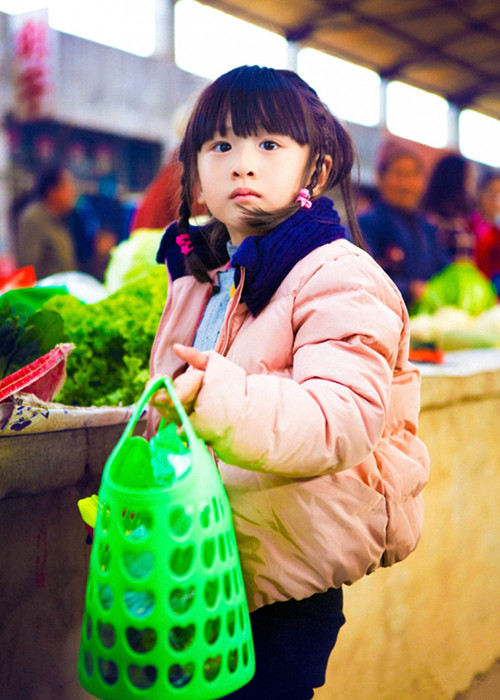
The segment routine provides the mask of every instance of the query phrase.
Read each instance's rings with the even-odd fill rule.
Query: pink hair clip
[[[186,255],[193,251],[193,246],[189,234],[185,233],[177,236],[176,239],[176,243],[180,246],[182,254]]]
[[[312,206],[310,191],[306,188],[304,188],[299,191],[299,194],[296,201],[300,203],[300,207],[303,208],[310,209]]]

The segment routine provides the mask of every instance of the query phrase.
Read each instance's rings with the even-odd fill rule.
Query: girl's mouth
[[[233,200],[251,199],[261,197],[258,193],[251,189],[247,188],[237,188],[231,193],[230,198]]]

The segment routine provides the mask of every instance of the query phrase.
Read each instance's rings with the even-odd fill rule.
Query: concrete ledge
[[[425,491],[425,524],[421,541],[416,551],[405,561],[385,570],[379,570],[345,590],[345,610],[347,621],[329,663],[326,685],[316,691],[314,700],[450,700],[468,687],[476,674],[488,670],[500,656],[500,444],[497,431],[500,412],[500,394],[494,395],[500,379],[500,371],[468,377],[428,378],[423,385],[423,408],[420,419],[420,434],[431,454],[431,477]]]

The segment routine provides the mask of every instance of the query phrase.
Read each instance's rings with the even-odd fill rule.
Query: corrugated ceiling
[[[370,68],[389,80],[400,80],[441,95],[460,108],[471,108],[500,119],[500,0],[200,0],[206,4],[272,30],[287,38]]]

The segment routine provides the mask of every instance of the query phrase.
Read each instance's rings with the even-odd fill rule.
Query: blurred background
[[[382,141],[409,140],[417,147],[429,170],[445,149],[455,150],[477,163],[480,172],[500,167],[500,99],[498,95],[500,16],[497,0],[465,3],[413,1],[386,3],[364,0],[346,2],[215,1],[169,0],[0,0],[0,256],[15,256],[16,217],[27,201],[37,170],[56,161],[69,167],[77,181],[82,211],[92,197],[106,196],[118,202],[112,241],[127,237],[135,207],[178,141],[183,119],[197,92],[209,80],[235,66],[246,63],[293,68],[311,84],[335,114],[345,122],[356,143],[360,158],[360,183],[370,189],[374,184],[374,162]]]

